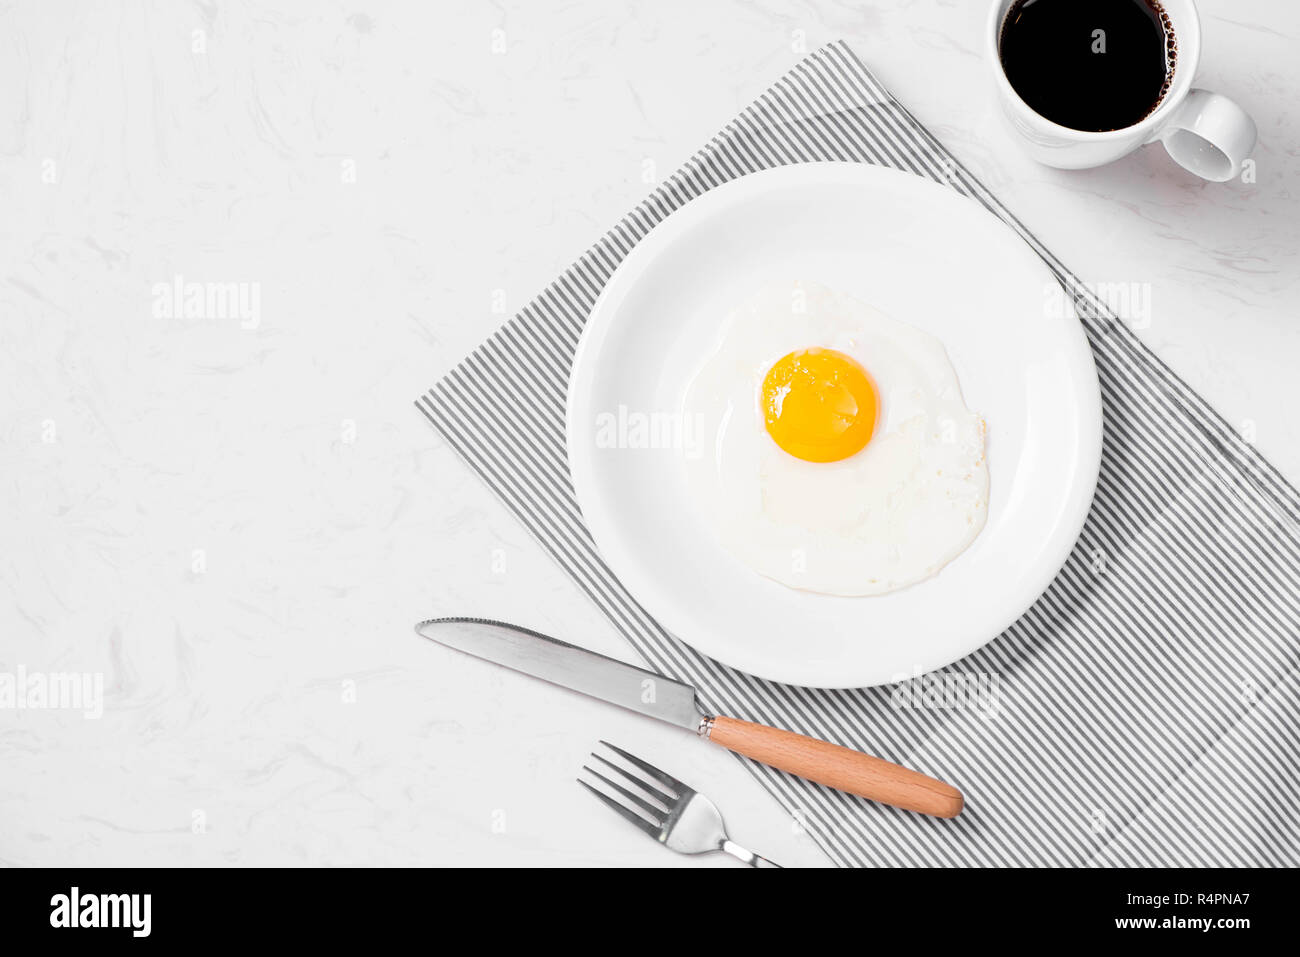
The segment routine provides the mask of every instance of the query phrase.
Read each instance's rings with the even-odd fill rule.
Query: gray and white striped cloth
[[[885,89],[842,42],[808,56],[739,116],[511,321],[416,402],[445,440],[502,500],[652,667],[696,684],[707,709],[803,732],[874,753],[958,784],[967,796],[967,810],[956,820],[929,819],[857,799],[746,761],[752,772],[839,865],[991,865],[1098,866],[1295,865],[1300,862],[1300,721],[1300,551],[1298,493],[1185,384],[1155,357]],[[1041,599],[1001,637],[942,671],[992,693],[993,708],[904,707],[915,698],[890,687],[833,692],[774,684],[722,666],[677,641],[643,610],[604,565],[583,524],[568,476],[564,432],[565,393],[573,350],[596,296],[620,261],[651,227],[685,203],[722,182],[771,166],[825,160],[882,164],[946,183],[1000,217],[1038,252],[1076,301],[1096,358],[1104,401],[1105,439],[1099,486],[1089,520],[1065,568]]]

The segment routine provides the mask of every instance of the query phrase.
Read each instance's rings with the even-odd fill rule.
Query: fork
[[[587,765],[582,767],[619,795],[622,801],[611,797],[579,778],[578,782],[612,809],[656,840],[679,853],[694,854],[722,851],[755,868],[780,868],[780,865],[747,850],[729,839],[720,812],[711,800],[660,769],[602,739],[600,743],[641,771],[659,785],[644,780],[593,751],[591,757],[601,762],[665,806],[666,811]]]

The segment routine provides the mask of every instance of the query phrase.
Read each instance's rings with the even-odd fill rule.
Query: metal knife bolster
[[[416,632],[430,640],[637,712],[677,725],[707,737],[714,720],[698,707],[694,687],[665,676],[517,626],[491,620],[471,618],[446,618],[424,621],[416,626]]]

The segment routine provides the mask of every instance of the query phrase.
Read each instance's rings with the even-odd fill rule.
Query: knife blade
[[[485,619],[465,618],[446,618],[423,621],[416,626],[417,632],[430,640],[608,702],[697,732],[705,716],[696,703],[695,689],[690,685],[521,627]]]
[[[691,685],[524,628],[488,619],[453,617],[425,620],[416,625],[417,633],[429,640],[686,729],[754,760],[842,791],[909,810],[945,818],[957,816],[963,806],[962,793],[942,781],[852,749],[788,731],[723,716],[709,716],[699,707],[695,690]]]

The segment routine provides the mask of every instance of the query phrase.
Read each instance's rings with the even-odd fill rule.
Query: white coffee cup
[[[1210,181],[1223,182],[1235,177],[1255,146],[1257,133],[1254,121],[1240,106],[1223,95],[1192,87],[1201,49],[1200,23],[1193,0],[1158,0],[1171,22],[1177,50],[1172,83],[1155,110],[1136,124],[1115,131],[1091,132],[1072,129],[1048,120],[1025,103],[1010,84],[1003,68],[998,45],[1004,20],[1014,0],[994,0],[986,29],[986,54],[993,71],[1003,111],[1030,155],[1041,163],[1058,168],[1075,169],[1095,167],[1115,160],[1146,144],[1160,139],[1171,157],[1184,168]]]

